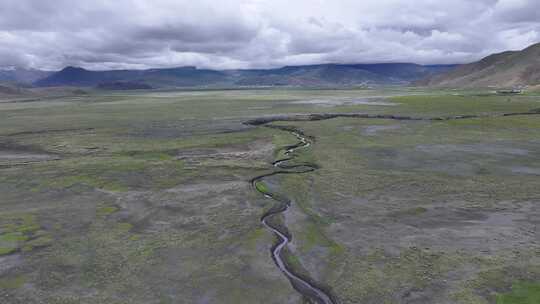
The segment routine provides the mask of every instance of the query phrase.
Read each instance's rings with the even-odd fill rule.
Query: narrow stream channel
[[[314,164],[300,163],[288,165],[297,156],[293,154],[296,150],[309,147],[313,141],[301,131],[297,129],[272,125],[269,123],[281,121],[315,121],[339,118],[383,119],[395,120],[436,121],[488,118],[514,116],[540,115],[540,109],[533,109],[526,112],[494,113],[496,114],[457,115],[434,117],[417,117],[387,114],[347,113],[325,113],[280,115],[256,118],[243,123],[251,126],[263,126],[289,132],[298,138],[299,142],[292,146],[284,147],[286,158],[275,161],[273,165],[276,169],[275,171],[252,179],[251,183],[254,189],[266,197],[278,203],[261,217],[261,223],[276,235],[278,242],[272,248],[271,254],[276,266],[281,270],[291,283],[295,290],[299,292],[309,303],[318,304],[338,304],[338,300],[329,292],[318,286],[311,278],[300,275],[294,272],[283,259],[283,251],[291,241],[292,237],[289,233],[287,227],[273,223],[269,220],[274,216],[286,213],[292,204],[288,198],[272,193],[265,187],[259,187],[257,183],[262,183],[266,177],[282,174],[301,174],[315,171],[318,167]]]
[[[307,148],[311,145],[311,141],[308,137],[303,135],[302,132],[274,126],[268,124],[266,127],[288,131],[300,140],[297,144],[281,149],[286,149],[285,154],[286,158],[275,161],[273,165],[277,170],[273,172],[254,178],[251,182],[254,189],[269,199],[273,200],[278,203],[269,211],[261,217],[262,224],[276,235],[278,242],[273,246],[271,251],[272,257],[276,265],[288,279],[294,288],[308,301],[315,304],[336,304],[336,302],[329,293],[316,286],[312,279],[303,277],[297,274],[284,262],[283,251],[291,241],[292,237],[288,232],[286,227],[274,224],[270,221],[273,216],[286,213],[291,205],[290,199],[272,193],[263,186],[258,186],[258,183],[262,183],[266,177],[282,174],[301,174],[311,172],[316,170],[317,166],[310,164],[303,163],[297,164],[288,164],[295,159],[294,152],[299,149]]]

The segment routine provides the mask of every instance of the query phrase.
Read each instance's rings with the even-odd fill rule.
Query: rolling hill
[[[372,85],[377,84],[408,84],[421,78],[447,71],[455,67],[454,65],[421,65],[406,63],[387,63],[383,64],[329,64],[298,66],[289,66],[273,69],[224,70],[220,71],[190,67],[184,67],[163,69],[92,71],[77,67],[67,67],[42,79],[35,81],[34,85],[42,87],[59,86],[103,87],[111,83],[134,83],[150,86],[154,88],[167,87],[225,87],[248,86],[338,86]]]
[[[540,43],[531,46],[521,51],[509,51],[488,56],[477,62],[460,66],[448,72],[432,76],[417,82],[416,84],[421,85],[437,87],[490,87],[505,88],[529,86],[536,86],[540,85]]]

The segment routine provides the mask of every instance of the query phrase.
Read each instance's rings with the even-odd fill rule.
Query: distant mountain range
[[[48,72],[33,70],[26,70],[25,74],[20,71],[12,70],[0,75],[0,82],[11,81],[41,87],[66,86],[87,87],[95,87],[105,89],[117,89],[122,90],[133,89],[173,87],[227,87],[250,86],[277,86],[330,87],[389,84],[404,85],[426,77],[451,70],[456,65],[420,65],[408,63],[384,63],[382,64],[329,64],[294,66],[289,66],[273,69],[216,70],[202,69],[191,67],[139,70],[120,70],[92,71],[77,67],[67,67],[57,72]]]
[[[408,84],[421,78],[447,71],[455,67],[455,65],[428,65],[426,66],[408,63],[388,63],[384,64],[329,64],[298,66],[289,66],[277,69],[261,70],[244,70],[226,71],[229,78],[235,85],[250,86],[273,86],[278,85],[301,86],[345,86],[387,84]]]
[[[521,51],[509,51],[491,55],[477,62],[460,66],[450,71],[436,75],[431,76],[417,82],[416,85],[423,85],[435,87],[454,87],[458,88],[467,87],[486,87],[509,88],[529,86],[532,87],[540,85],[540,43],[531,46]]]
[[[0,84],[3,92],[12,91],[18,87],[32,86],[39,87],[92,87],[108,90],[122,90],[181,87],[241,87],[274,86],[325,87],[340,87],[382,85],[406,85],[410,84],[422,86],[463,88],[468,87],[488,87],[509,88],[527,86],[540,88],[540,42],[520,51],[510,51],[491,55],[477,62],[463,65],[421,65],[409,63],[353,64],[326,64],[293,66],[271,69],[253,69],[221,70],[199,69],[195,67],[186,67],[140,70],[118,70],[92,71],[77,67],[68,67],[56,72],[27,69],[16,69],[0,70]]]

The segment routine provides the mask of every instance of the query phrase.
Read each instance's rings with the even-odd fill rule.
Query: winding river
[[[298,138],[299,142],[292,146],[284,147],[286,158],[275,161],[272,165],[277,169],[270,173],[252,179],[251,183],[254,189],[269,199],[274,200],[277,204],[261,217],[261,221],[264,226],[275,234],[278,240],[271,250],[272,257],[276,265],[288,279],[294,288],[307,300],[311,303],[322,304],[337,304],[330,293],[317,286],[312,279],[296,274],[288,264],[284,260],[283,251],[291,241],[292,237],[289,233],[286,227],[273,223],[271,220],[274,216],[286,213],[291,205],[290,199],[270,192],[265,186],[260,186],[266,177],[282,174],[301,174],[311,172],[317,169],[316,165],[306,163],[294,164],[290,164],[295,158],[294,151],[311,146],[311,139],[298,130],[290,128],[286,128],[270,125],[265,127],[284,130],[289,132]]]
[[[269,123],[281,121],[314,121],[341,118],[388,119],[392,120],[427,121],[441,121],[515,116],[534,115],[540,115],[540,109],[533,109],[526,112],[501,113],[495,114],[457,115],[434,117],[419,117],[385,114],[349,113],[324,113],[279,115],[257,118],[244,122],[244,124],[254,126],[263,126],[288,132],[297,137],[300,142],[280,149],[285,151],[285,158],[277,160],[272,164],[276,169],[270,173],[256,177],[251,180],[252,187],[261,194],[277,203],[261,217],[261,221],[264,226],[275,234],[278,242],[272,247],[271,254],[276,265],[287,278],[291,284],[310,304],[338,304],[338,300],[327,290],[321,287],[310,278],[297,273],[285,262],[283,252],[291,241],[292,237],[285,226],[272,221],[273,217],[287,212],[291,205],[290,199],[274,193],[267,189],[263,182],[266,177],[282,174],[301,174],[315,171],[319,168],[315,164],[303,163],[296,163],[290,164],[297,156],[293,153],[299,149],[308,148],[312,143],[313,139],[306,135],[300,130],[292,127],[278,126]]]

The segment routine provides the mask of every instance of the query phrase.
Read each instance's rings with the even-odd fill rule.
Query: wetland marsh
[[[281,244],[274,228],[289,239],[280,256],[290,272],[329,294],[335,303],[464,303],[531,304],[538,299],[540,276],[540,241],[538,235],[540,212],[540,115],[502,116],[506,113],[537,113],[540,108],[540,95],[501,96],[487,92],[430,90],[391,87],[378,89],[318,90],[289,89],[169,91],[121,93],[98,92],[72,97],[0,100],[0,303],[301,303],[309,301],[276,265],[274,249]],[[287,199],[287,212],[273,214],[270,231],[260,219],[276,210],[275,202],[260,193]],[[305,117],[325,117],[330,113],[346,114],[332,119],[309,120]],[[296,149],[299,138],[309,139],[309,148]],[[261,119],[275,127],[244,124]],[[298,171],[303,174],[270,174],[276,170]],[[460,119],[393,119],[399,117],[431,118],[456,117]],[[261,175],[266,177],[259,183],[250,183]]]

